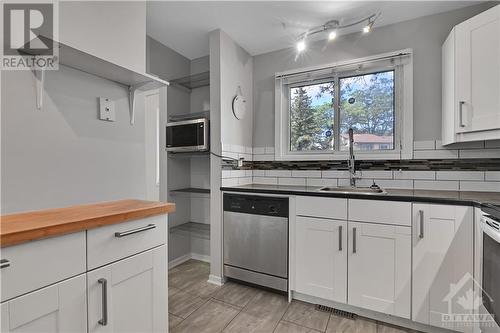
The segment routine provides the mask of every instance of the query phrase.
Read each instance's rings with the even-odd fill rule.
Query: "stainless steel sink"
[[[353,187],[347,186],[335,187],[331,187],[327,186],[319,189],[320,192],[344,193],[347,194],[351,193],[360,194],[374,194],[372,195],[379,194],[377,195],[384,194],[388,194],[385,190],[378,187]]]

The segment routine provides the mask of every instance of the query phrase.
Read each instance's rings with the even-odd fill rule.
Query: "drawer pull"
[[[115,237],[119,238],[134,234],[145,231],[150,230],[156,228],[156,225],[154,224],[149,224],[146,226],[137,228],[122,232],[115,232]]]
[[[460,127],[466,127],[466,126],[463,121],[463,105],[467,102],[463,101],[460,101],[459,104],[459,123]]]
[[[424,238],[424,212],[423,210],[419,210],[419,214],[420,220],[419,218],[420,223],[419,230],[419,238],[422,239]]]
[[[106,327],[108,319],[107,298],[107,280],[103,278],[98,279],[98,283],[102,285],[102,318],[97,322],[101,325]]]
[[[0,262],[0,269],[6,268],[10,266],[10,261],[6,259],[1,259]]]
[[[339,234],[339,240],[338,238],[339,244],[339,251],[342,251],[343,248],[342,243],[342,231],[343,227],[341,226],[338,227],[339,231],[338,230]]]
[[[353,253],[354,255],[357,251],[357,236],[356,238],[357,229],[355,226],[352,231],[353,233]]]

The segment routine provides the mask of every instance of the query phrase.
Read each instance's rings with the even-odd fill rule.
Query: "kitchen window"
[[[349,148],[348,131],[351,127],[354,131],[354,150],[365,159],[411,158],[413,136],[411,50],[404,50],[395,53],[354,60],[344,63],[286,73],[277,73],[276,78],[276,158],[283,160],[312,160],[345,159]]]

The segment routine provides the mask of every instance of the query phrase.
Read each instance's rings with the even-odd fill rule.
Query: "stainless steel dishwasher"
[[[287,292],[288,286],[288,227],[289,205],[288,198],[284,198],[231,194],[225,193],[223,200],[224,213],[223,218],[224,228],[223,232],[224,236],[224,276]]]

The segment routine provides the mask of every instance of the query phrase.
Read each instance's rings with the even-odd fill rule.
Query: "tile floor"
[[[315,333],[319,332],[334,333],[402,333],[410,331],[360,317],[355,320],[346,319],[324,312],[316,310],[312,304],[296,301],[288,303],[285,296],[254,288],[230,282],[221,287],[207,283],[209,272],[209,264],[199,261],[191,260],[174,268],[169,271],[169,322],[170,332],[177,333],[255,332],[264,333]]]

